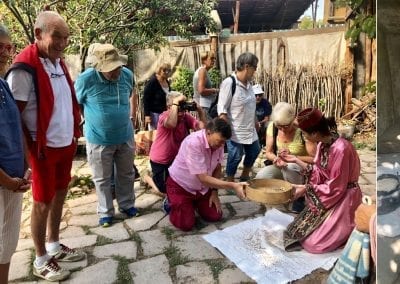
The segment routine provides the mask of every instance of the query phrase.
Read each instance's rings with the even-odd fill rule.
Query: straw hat
[[[109,72],[115,70],[115,69],[124,65],[127,63],[127,56],[120,55],[117,50],[113,45],[109,44],[98,44],[93,47],[94,62],[93,66],[97,71],[102,72]]]

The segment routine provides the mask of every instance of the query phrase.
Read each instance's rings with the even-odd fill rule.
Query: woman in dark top
[[[253,86],[253,91],[256,97],[256,115],[258,123],[258,127],[257,132],[259,138],[260,144],[260,145],[265,146],[266,136],[266,129],[269,122],[270,116],[272,112],[272,107],[268,100],[263,97],[264,96],[264,92],[261,86],[262,85],[257,84]]]
[[[167,63],[162,63],[158,68],[155,74],[151,76],[144,89],[143,99],[145,120],[145,125],[150,124],[152,129],[156,129],[157,127],[159,115],[167,109],[166,99],[166,95],[171,91],[170,86],[168,80],[171,74],[171,65]]]

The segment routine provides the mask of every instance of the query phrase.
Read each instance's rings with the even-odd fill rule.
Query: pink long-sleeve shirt
[[[212,175],[218,164],[222,164],[224,152],[224,147],[221,147],[215,150],[212,150],[209,145],[206,136],[206,131],[205,129],[194,132],[185,138],[174,161],[168,170],[171,178],[187,191],[193,194],[199,192],[204,195],[210,189],[201,183],[197,176],[199,174],[206,174],[212,176]]]

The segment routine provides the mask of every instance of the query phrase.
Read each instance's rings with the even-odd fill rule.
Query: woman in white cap
[[[264,162],[266,166],[257,173],[256,179],[282,179],[294,184],[301,184],[304,182],[304,178],[301,172],[301,167],[294,163],[286,162],[281,155],[285,153],[289,153],[296,156],[301,160],[307,163],[312,163],[313,157],[309,156],[306,146],[306,141],[303,137],[300,130],[294,122],[295,120],[295,110],[293,106],[285,102],[278,102],[274,107],[271,116],[273,123],[270,123],[267,129],[266,140],[266,152],[265,156],[267,160]],[[304,199],[300,199],[295,202],[292,209],[297,212],[300,212],[304,206]]]
[[[257,132],[259,139],[260,144],[261,146],[265,146],[266,140],[266,129],[268,125],[271,113],[272,113],[272,107],[268,100],[264,97],[264,92],[260,84],[256,84],[252,86],[254,94],[255,94],[256,98],[256,115],[258,123],[258,127]]]

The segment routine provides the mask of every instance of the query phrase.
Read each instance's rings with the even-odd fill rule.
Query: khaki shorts
[[[22,206],[23,193],[16,193],[12,191],[8,190],[1,186],[0,187],[0,264],[5,264],[10,262],[12,256],[15,251],[18,242],[21,218]]]

